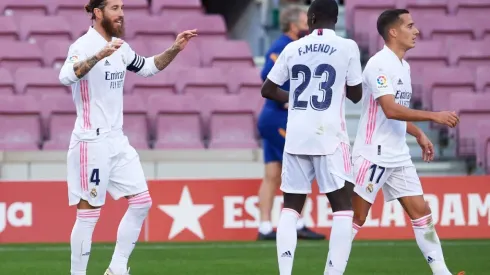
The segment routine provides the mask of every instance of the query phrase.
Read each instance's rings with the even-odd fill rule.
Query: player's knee
[[[361,214],[362,213],[359,213],[355,211],[354,212],[353,219],[353,223],[359,226],[363,226],[366,221],[366,216]]]
[[[133,209],[137,209],[145,214],[148,212],[152,205],[152,199],[148,191],[139,194],[135,196],[134,196],[128,200],[129,206],[129,207]]]

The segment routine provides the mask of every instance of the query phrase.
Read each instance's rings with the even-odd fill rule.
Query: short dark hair
[[[409,14],[409,11],[405,9],[390,9],[383,12],[382,12],[377,21],[377,29],[378,33],[382,36],[385,41],[388,39],[388,32],[390,27],[391,27],[400,20],[400,15],[405,14]]]
[[[87,13],[91,14],[92,20],[96,19],[95,18],[94,10],[95,8],[104,9],[107,3],[107,1],[105,0],[90,0],[88,4],[86,4],[84,8]]]
[[[316,21],[325,22],[331,22],[336,23],[338,18],[339,10],[338,3],[334,0],[314,0],[311,4],[308,10],[308,17],[310,21],[314,13]]]

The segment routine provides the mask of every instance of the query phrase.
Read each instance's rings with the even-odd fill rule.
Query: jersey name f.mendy
[[[74,71],[74,64],[93,56],[105,47],[108,42],[94,29],[90,27],[87,33],[82,36],[70,46],[67,58],[61,70],[59,77],[61,83],[67,86],[71,86],[73,99],[76,107],[77,117],[73,132],[72,139],[84,141],[98,139],[108,132],[122,129],[123,123],[123,89],[126,72],[130,71],[146,77],[151,76],[159,72],[154,63],[154,57],[146,58],[137,55],[126,42],[113,54],[99,61],[82,79],[78,79]]]
[[[362,72],[358,45],[352,40],[337,36],[333,30],[327,29],[317,29],[310,34],[289,44],[282,52],[268,76],[269,80],[279,85],[281,85],[290,79],[289,103],[285,150],[288,154],[307,155],[328,155],[333,154],[341,143],[350,144],[345,124],[345,85],[356,86],[362,82]]]
[[[353,150],[353,159],[360,155],[371,162],[384,167],[397,167],[413,165],[410,154],[409,148],[406,141],[407,129],[407,122],[387,118],[377,100],[379,98],[386,95],[394,95],[396,103],[409,108],[412,94],[410,71],[409,64],[404,60],[400,60],[392,50],[385,46],[383,49],[370,58],[363,72],[363,93],[361,117]]]

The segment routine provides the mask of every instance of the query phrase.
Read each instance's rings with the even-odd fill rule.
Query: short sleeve
[[[346,84],[349,86],[355,86],[361,83],[362,83],[362,69],[361,64],[359,47],[355,41],[351,41],[352,43],[352,53],[351,57],[349,61],[346,80]]]
[[[387,71],[379,66],[377,67],[369,68],[367,73],[365,77],[371,91],[372,91],[374,99],[378,98],[385,95],[395,95],[394,87]]]
[[[284,50],[279,56],[276,61],[276,62],[269,73],[267,77],[269,80],[280,86],[282,86],[285,82],[289,80],[289,70],[287,65],[286,50]]]

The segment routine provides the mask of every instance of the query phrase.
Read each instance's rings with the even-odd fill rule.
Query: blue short
[[[258,128],[260,135],[262,139],[264,163],[275,162],[282,162],[285,143],[285,135],[287,120],[287,110],[285,116],[283,111],[275,111],[264,109],[259,118]]]

